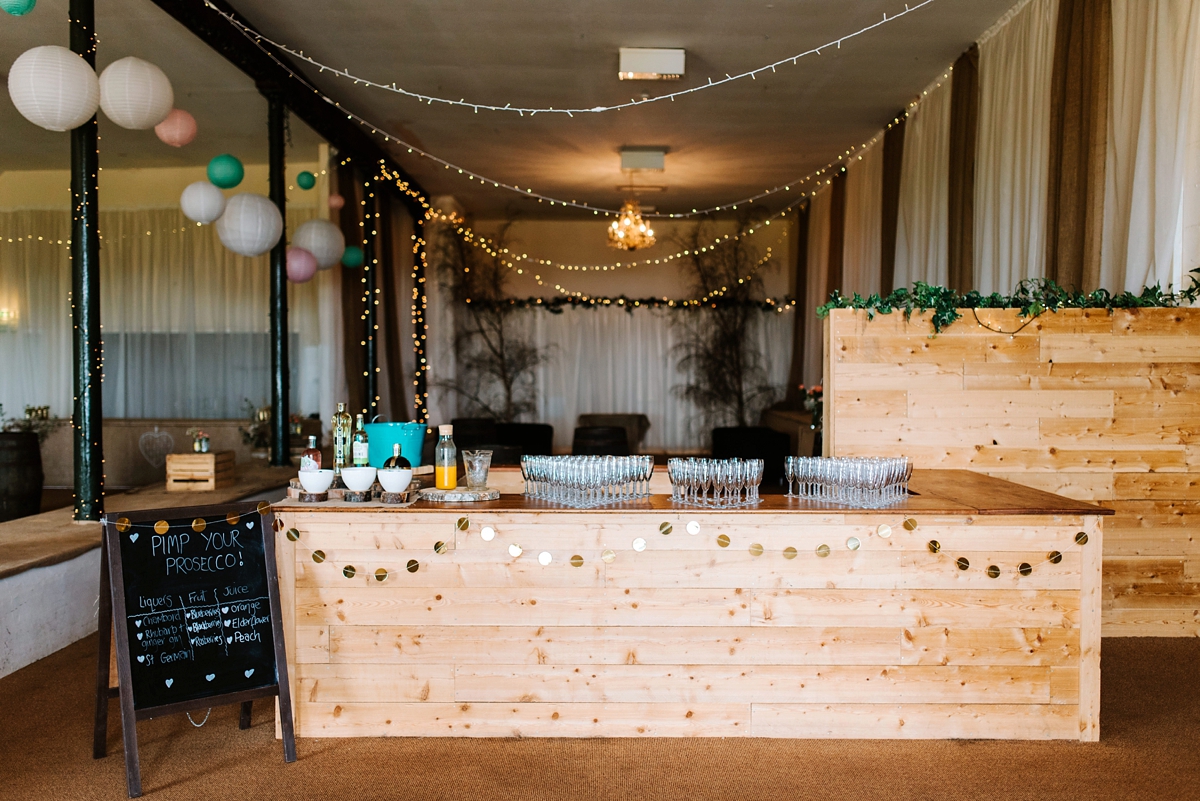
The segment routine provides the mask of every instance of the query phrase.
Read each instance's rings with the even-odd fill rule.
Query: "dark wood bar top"
[[[618,514],[667,510],[748,514],[790,512],[816,514],[888,513],[990,515],[1112,515],[1111,510],[967,470],[915,470],[909,485],[910,497],[905,501],[880,509],[869,509],[804,500],[783,495],[761,495],[761,502],[753,506],[723,509],[674,502],[669,495],[657,494],[635,501],[582,510],[530,498],[517,494],[502,494],[497,501],[462,503],[433,503],[422,501],[407,507],[388,505],[379,502],[351,503],[340,501],[306,503],[290,499],[275,504],[273,508],[300,511],[413,513],[459,510],[554,513],[583,511],[599,514]]]

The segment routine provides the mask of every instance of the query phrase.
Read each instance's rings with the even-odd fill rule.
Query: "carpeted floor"
[[[1103,644],[1102,741],[1093,744],[972,741],[651,740],[422,739],[300,740],[298,763],[284,764],[268,704],[259,704],[251,731],[237,730],[237,707],[216,708],[204,728],[194,729],[182,715],[139,724],[145,797],[160,799],[360,799],[383,798],[501,801],[552,799],[722,800],[777,799],[1153,799],[1200,799],[1200,639],[1106,639]],[[89,638],[0,681],[0,799],[125,799],[119,716],[115,700],[110,706],[109,757],[96,762],[91,759],[91,725],[95,638]]]

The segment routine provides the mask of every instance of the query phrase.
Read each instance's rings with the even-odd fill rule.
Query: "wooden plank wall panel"
[[[1095,516],[920,516],[912,531],[893,513],[786,513],[749,515],[650,511],[604,516],[480,511],[458,529],[458,513],[428,511],[358,514],[289,509],[277,512],[300,540],[279,539],[291,586],[286,594],[289,651],[293,654],[297,732],[302,736],[557,736],[986,737],[1097,739],[1099,641],[1093,624],[1101,601],[1098,572],[1099,527]],[[1080,529],[1092,535],[1089,546],[1075,543]],[[491,542],[479,536],[484,525],[498,532]],[[542,549],[553,557],[547,566],[537,560]]]
[[[1117,513],[1105,522],[1102,604],[1105,636],[1200,636],[1200,309],[1142,309],[1138,310],[1067,310],[1044,314],[1028,324],[1013,310],[964,310],[962,319],[931,338],[930,314],[916,314],[908,321],[899,313],[868,318],[864,311],[835,310],[826,322],[825,441],[827,455],[909,455],[919,467],[972,469],[1036,488],[1110,507]]]

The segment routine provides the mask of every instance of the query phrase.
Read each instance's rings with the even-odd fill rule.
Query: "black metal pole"
[[[102,385],[102,335],[100,321],[100,280],[97,177],[98,173],[98,120],[94,117],[71,132],[71,185],[73,214],[70,253],[72,268],[72,301],[74,380],[73,428],[74,442],[74,520],[98,520],[103,512]],[[70,48],[94,68],[96,48],[93,0],[69,0]]]
[[[268,135],[269,197],[277,206],[284,221],[284,229],[279,241],[270,252],[270,331],[271,365],[271,442],[270,465],[283,466],[291,464],[290,456],[289,395],[290,390],[288,308],[286,265],[287,232],[286,225],[285,122],[286,108],[280,91],[270,90],[264,92],[268,102]]]
[[[378,234],[380,225],[377,193],[382,189],[372,176],[364,190],[364,217],[363,240],[365,285],[363,298],[365,309],[366,335],[365,354],[365,392],[367,420],[371,420],[379,413],[378,320],[379,291],[378,286],[379,260]]]

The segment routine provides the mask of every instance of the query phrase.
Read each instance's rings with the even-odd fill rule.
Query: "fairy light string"
[[[448,161],[388,132],[378,125],[352,111],[324,93],[303,75],[295,71],[275,54],[276,44],[250,28],[243,26],[236,28],[283,71],[322,100],[336,108],[348,118],[387,142],[405,148],[407,152],[440,165],[445,169],[482,185],[505,190],[549,205],[575,208],[609,216],[619,216],[621,210],[595,205],[584,201],[562,199],[486,176]],[[782,192],[791,192],[794,186],[804,197],[812,193],[801,188],[814,182],[814,191],[830,183],[830,171],[847,163],[879,139],[882,131],[867,143],[847,149],[820,169],[741,199],[704,208],[694,208],[689,212],[655,212],[642,214],[646,218],[682,219],[736,209]],[[425,208],[429,208],[428,201],[409,186],[406,192]],[[915,101],[888,126],[888,130],[917,105]],[[205,0],[209,8],[232,22],[231,18],[209,1]],[[925,1],[905,11],[909,13],[934,1]],[[836,42],[819,49],[836,46]],[[755,72],[772,68],[768,65]]]
[[[564,114],[568,116],[602,113],[647,105],[663,101],[671,101],[703,91],[746,79],[756,80],[759,75],[774,74],[779,67],[797,65],[800,59],[821,54],[823,50],[840,49],[842,44],[896,21],[933,3],[936,0],[924,0],[914,5],[905,4],[904,10],[891,14],[883,13],[882,19],[820,45],[751,70],[735,74],[727,73],[716,81],[709,77],[706,83],[691,88],[616,104],[565,108],[514,106],[511,102],[503,105],[465,101],[465,97],[457,100],[416,92],[400,86],[395,82],[381,83],[319,61],[303,51],[266,36],[237,19],[233,14],[221,10],[209,0],[205,0],[206,6],[218,14],[243,35],[261,46],[263,42],[318,69],[319,74],[328,73],[336,77],[352,81],[355,86],[360,85],[393,93],[430,105],[436,104],[480,111],[516,113],[521,117],[543,114]]]

